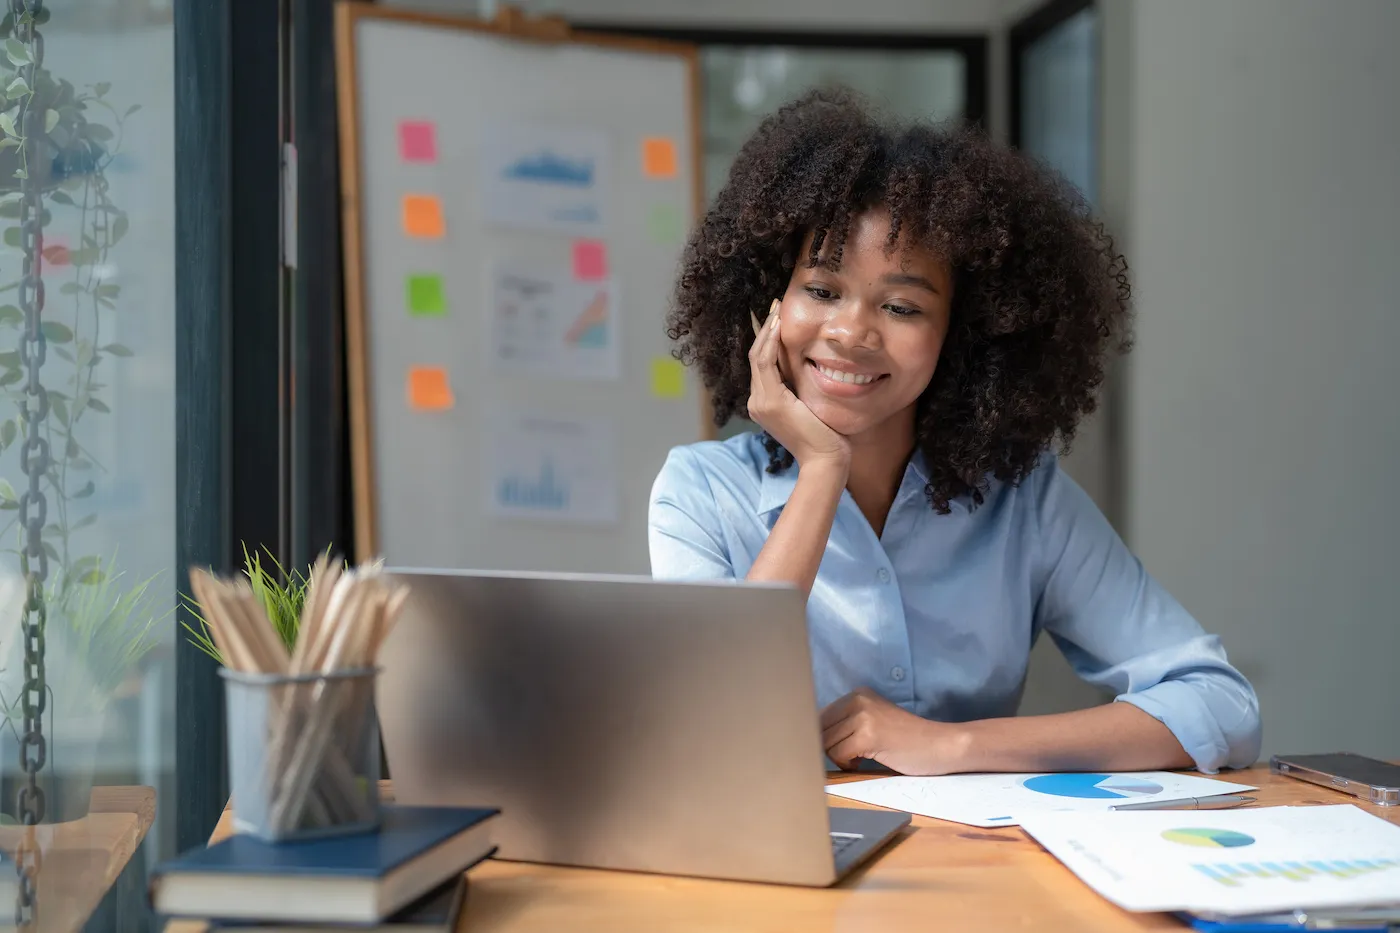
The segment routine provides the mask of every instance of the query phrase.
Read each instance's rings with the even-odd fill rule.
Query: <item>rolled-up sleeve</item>
[[[1166,725],[1203,773],[1246,767],[1257,762],[1261,747],[1261,724],[1256,694],[1250,684],[1230,663],[1218,637],[1211,635],[1144,569],[1085,492],[1049,458],[1036,470],[1032,481],[1040,547],[1040,585],[1035,616],[1037,627],[1050,635],[1077,673],[1087,682],[1116,694],[1116,700],[1133,704]]]
[[[734,579],[734,574],[720,525],[717,506],[707,478],[692,452],[686,448],[677,448],[671,452],[653,484],[648,513],[648,539],[652,577],[669,580],[713,580]]]

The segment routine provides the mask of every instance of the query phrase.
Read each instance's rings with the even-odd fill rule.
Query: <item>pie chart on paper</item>
[[[1181,828],[1164,831],[1161,835],[1165,840],[1179,844],[1200,847],[1212,847],[1229,848],[1247,846],[1254,843],[1255,839],[1247,834],[1236,831],[1212,828]]]
[[[1021,785],[1028,790],[1051,796],[1091,799],[1116,799],[1149,796],[1160,793],[1164,790],[1160,784],[1128,775],[1116,775],[1097,773],[1063,773],[1033,776],[1024,780]]]

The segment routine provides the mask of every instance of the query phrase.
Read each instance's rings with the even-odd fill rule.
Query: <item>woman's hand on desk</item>
[[[861,688],[830,704],[821,714],[822,741],[827,755],[842,770],[854,770],[860,758],[873,760],[901,774],[916,775],[939,775],[959,771],[969,745],[967,731],[958,725],[926,720],[901,708],[868,689]]]
[[[937,775],[964,772],[1109,771],[1162,770],[1191,767],[1194,761],[1167,727],[1133,704],[1116,702],[1072,712],[991,719],[955,724],[930,721],[908,712],[864,687],[839,699],[823,710],[820,719],[824,749],[831,761],[844,770],[854,770],[860,757],[875,761],[898,773],[910,775]]]

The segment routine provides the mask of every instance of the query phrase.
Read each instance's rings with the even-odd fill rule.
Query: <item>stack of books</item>
[[[450,933],[455,927],[466,896],[468,870],[495,852],[492,829],[496,809],[430,807],[384,804],[380,828],[368,833],[272,844],[248,835],[235,835],[213,845],[188,852],[158,867],[150,882],[152,910],[165,917],[207,920],[213,928],[239,928],[254,933],[276,930],[303,933],[344,929]]]

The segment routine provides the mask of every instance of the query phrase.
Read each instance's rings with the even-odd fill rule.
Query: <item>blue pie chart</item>
[[[1092,799],[1117,799],[1129,797],[1148,796],[1161,793],[1164,789],[1157,783],[1128,775],[1114,775],[1098,773],[1065,773],[1040,775],[1025,779],[1021,784],[1028,790],[1051,796]]]

